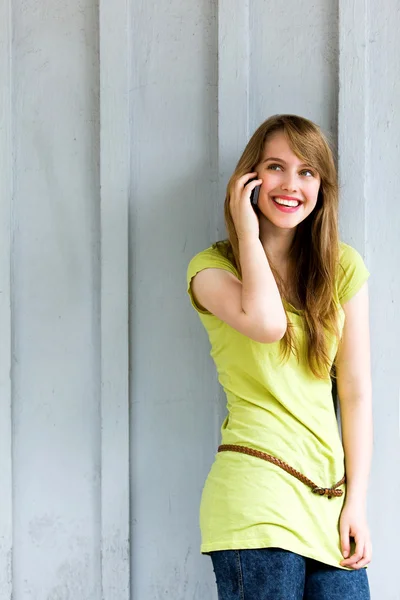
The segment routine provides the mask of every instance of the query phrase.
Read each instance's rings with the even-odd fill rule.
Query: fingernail
[[[343,554],[344,558],[348,558],[349,554],[346,550]]]

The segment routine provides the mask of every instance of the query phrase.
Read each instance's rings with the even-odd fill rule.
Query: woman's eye
[[[308,177],[314,177],[316,176],[315,172],[309,169],[305,169],[300,172],[301,175],[305,175]],[[269,170],[273,170],[275,171],[279,169],[282,170],[282,166],[278,164],[271,164],[266,168]]]

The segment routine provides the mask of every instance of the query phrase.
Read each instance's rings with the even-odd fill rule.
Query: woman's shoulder
[[[345,275],[348,270],[352,268],[359,268],[365,265],[364,259],[359,251],[354,247],[340,240],[339,245],[339,261],[340,271]]]
[[[339,242],[339,251],[340,257],[349,258],[356,256],[361,256],[359,252],[352,246],[345,242],[341,240]]]
[[[196,254],[189,262],[187,273],[187,278],[189,282],[198,272],[207,268],[220,268],[231,272],[237,275],[237,270],[234,263],[233,253],[230,244],[228,240],[224,240],[215,243],[209,247]]]
[[[199,252],[191,260],[187,269],[187,291],[190,297],[193,306],[199,313],[206,314],[211,314],[198,305],[193,293],[191,285],[192,280],[200,271],[211,268],[219,268],[230,272],[238,277],[238,273],[235,267],[234,262],[233,255],[229,241],[225,240],[213,244],[213,245]]]
[[[342,304],[346,302],[358,291],[369,276],[369,272],[366,266],[363,258],[360,252],[352,246],[340,240],[339,245],[339,261],[338,284],[338,293],[340,301]]]

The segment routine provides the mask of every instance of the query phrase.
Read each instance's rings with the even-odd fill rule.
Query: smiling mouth
[[[272,199],[276,204],[290,208],[297,208],[302,203],[298,200],[290,200],[277,197],[273,197]]]

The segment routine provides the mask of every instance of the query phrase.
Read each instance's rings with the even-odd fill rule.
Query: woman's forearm
[[[284,335],[287,325],[286,315],[278,288],[263,247],[260,240],[254,237],[247,237],[243,239],[239,239],[239,244],[240,262],[242,274],[242,308],[244,312],[259,321],[260,326],[277,328],[282,330],[282,336]]]
[[[346,502],[355,502],[360,504],[364,504],[366,500],[373,442],[372,407],[372,394],[369,392],[358,397],[346,398],[341,399],[341,412],[342,434],[345,457],[346,476],[347,482]]]

